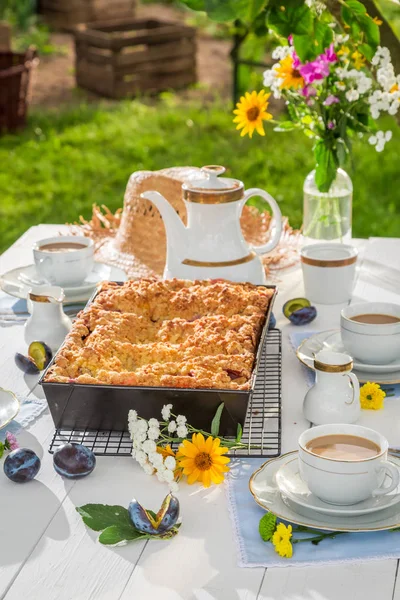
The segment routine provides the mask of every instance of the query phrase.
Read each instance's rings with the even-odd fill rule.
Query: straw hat
[[[181,193],[182,183],[199,178],[200,169],[193,167],[176,167],[155,171],[140,171],[133,173],[129,179],[124,198],[124,207],[113,214],[104,206],[100,208],[94,204],[92,220],[86,221],[80,216],[79,232],[91,237],[95,243],[97,260],[118,266],[124,269],[130,278],[150,276],[162,276],[166,258],[166,235],[164,225],[159,210],[150,202],[139,197],[144,191],[157,190],[168,200],[186,225],[186,209]],[[283,217],[283,229],[280,243],[272,252],[262,257],[267,273],[272,269],[287,267],[297,262],[301,233],[290,228],[287,217]],[[271,216],[268,212],[260,213],[255,207],[245,206],[241,218],[241,226],[245,239],[250,243],[259,245],[267,242],[270,236]]]

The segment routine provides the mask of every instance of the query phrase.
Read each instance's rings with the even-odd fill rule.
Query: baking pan
[[[244,426],[248,404],[254,390],[263,345],[265,341],[273,306],[277,291],[275,286],[264,286],[274,290],[266,315],[259,341],[249,390],[230,390],[133,386],[122,386],[45,382],[46,373],[55,359],[49,365],[39,381],[43,388],[56,429],[73,429],[126,430],[129,409],[134,409],[145,419],[155,418],[160,419],[162,406],[171,402],[174,414],[184,414],[191,425],[199,429],[210,430],[211,422],[219,405],[224,402],[225,408],[222,413],[220,428],[220,436],[236,435],[238,423]],[[96,291],[86,306],[87,308],[97,295]]]

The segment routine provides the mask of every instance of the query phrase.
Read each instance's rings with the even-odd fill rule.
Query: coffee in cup
[[[387,494],[397,488],[400,480],[399,469],[387,459],[388,451],[388,442],[382,435],[375,431],[358,425],[338,424],[316,426],[306,431],[299,437],[299,469],[301,477],[308,484],[309,490],[322,500],[328,503],[338,505],[352,505],[374,496]],[[385,487],[386,474],[391,478],[391,483]]]
[[[82,283],[92,270],[94,262],[94,247],[92,239],[82,236],[57,236],[49,238],[43,239],[34,244],[33,251],[35,265],[39,275],[51,284],[66,287],[72,287],[77,286]]]

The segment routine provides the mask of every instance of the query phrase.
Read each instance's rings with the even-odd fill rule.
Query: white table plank
[[[375,600],[392,599],[397,560],[388,560],[358,564],[314,567],[305,569],[301,568],[267,569],[266,574],[258,600],[369,600]]]

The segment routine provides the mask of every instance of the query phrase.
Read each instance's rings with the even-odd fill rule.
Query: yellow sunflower
[[[251,94],[247,92],[240,100],[237,104],[237,108],[233,111],[236,116],[232,121],[237,124],[236,130],[242,129],[241,136],[248,134],[251,139],[255,129],[261,136],[265,135],[263,124],[263,120],[267,120],[272,119],[272,115],[267,112],[269,94],[263,90],[258,93],[254,91]]]
[[[299,70],[293,67],[293,58],[290,54],[280,61],[280,66],[275,69],[277,75],[282,81],[280,88],[283,89],[296,89],[304,87],[305,83],[303,78],[300,73]]]
[[[360,400],[361,408],[366,409],[378,410],[382,409],[384,404],[384,400],[386,393],[380,388],[379,384],[367,382],[360,389]]]
[[[220,438],[209,437],[205,440],[204,436],[200,433],[195,433],[192,437],[192,442],[186,440],[180,445],[177,457],[179,467],[183,467],[183,473],[187,476],[189,485],[198,481],[202,483],[204,487],[209,487],[211,483],[220,484],[224,479],[224,473],[230,470],[227,465],[230,459],[221,455],[226,453],[228,449],[220,446]]]
[[[290,540],[292,536],[292,525],[285,526],[283,523],[279,523],[273,535],[272,540],[275,550],[281,557],[291,558],[293,553],[293,548]]]

